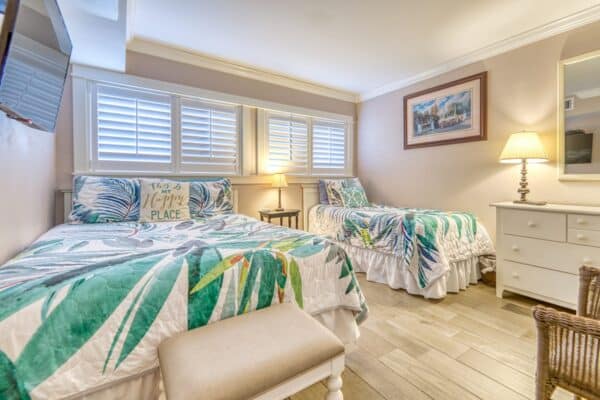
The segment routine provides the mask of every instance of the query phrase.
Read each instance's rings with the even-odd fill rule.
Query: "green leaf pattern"
[[[103,224],[62,225],[53,229],[21,254],[0,268],[0,332],[20,331],[16,336],[27,340],[3,341],[0,347],[0,398],[26,399],[33,391],[41,399],[59,393],[64,397],[122,377],[122,373],[140,373],[156,365],[156,338],[163,339],[186,329],[190,329],[281,302],[294,302],[313,315],[336,307],[354,310],[358,322],[366,318],[367,308],[348,259],[342,249],[330,241],[310,234],[262,223],[234,213],[190,221],[143,224],[128,222]],[[78,375],[77,363],[95,366],[95,372]],[[335,295],[305,297],[307,293],[322,293],[335,286]],[[23,331],[23,321],[28,321],[27,331]]]
[[[313,232],[324,235],[346,244],[369,249],[399,257],[401,261],[400,267],[410,271],[421,288],[426,288],[447,272],[450,263],[469,259],[483,255],[494,253],[494,247],[486,230],[477,221],[476,217],[470,213],[408,208],[396,208],[374,205],[369,207],[351,208],[319,205],[310,210],[309,223]]]

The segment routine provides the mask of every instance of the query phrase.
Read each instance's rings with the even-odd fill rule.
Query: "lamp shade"
[[[277,188],[287,187],[288,186],[286,178],[284,174],[274,174],[273,177],[272,183],[272,187]]]
[[[511,135],[505,145],[500,157],[500,161],[503,163],[518,163],[526,159],[529,162],[544,162],[548,160],[548,157],[544,150],[542,143],[537,133],[533,132],[519,132]]]

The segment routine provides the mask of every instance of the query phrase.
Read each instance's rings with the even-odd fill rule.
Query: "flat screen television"
[[[54,132],[71,55],[72,45],[66,27],[56,0],[0,0],[0,15],[2,26],[0,37],[0,109],[9,116],[37,129]]]

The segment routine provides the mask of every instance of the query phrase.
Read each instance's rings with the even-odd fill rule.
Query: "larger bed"
[[[350,262],[344,250],[331,241],[300,231],[274,226],[237,214],[227,214],[175,222],[144,223],[132,222],[60,225],[46,233],[23,252],[0,268],[0,387],[7,398],[60,399],[68,398],[109,399],[122,398],[141,399],[156,398],[159,380],[156,348],[161,341],[180,332],[280,302],[296,303],[347,342],[355,340],[358,335],[357,323],[365,318],[367,310]],[[200,365],[189,368],[207,368]]]

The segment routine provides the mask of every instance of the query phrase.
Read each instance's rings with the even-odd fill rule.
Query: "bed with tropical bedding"
[[[309,232],[330,237],[346,250],[356,271],[366,273],[368,280],[388,284],[391,288],[405,288],[409,293],[422,295],[428,298],[442,298],[449,292],[457,292],[480,279],[479,259],[483,256],[495,254],[493,244],[486,229],[473,214],[464,212],[450,212],[424,209],[389,207],[369,203],[359,181],[355,178],[342,180],[323,180],[320,184],[320,203],[309,210]],[[344,193],[351,187],[350,194]]]
[[[357,338],[357,324],[366,318],[367,308],[346,253],[332,241],[304,232],[268,224],[231,212],[230,205],[222,206],[230,183],[214,190],[200,190],[214,200],[203,203],[208,216],[193,212],[190,219],[159,222],[139,221],[140,185],[123,180],[108,184],[91,179],[75,182],[73,223],[60,225],[50,230],[0,269],[0,398],[13,399],[79,398],[94,399],[129,398],[155,398],[158,389],[157,346],[161,341],[180,332],[281,302],[294,302],[348,341]],[[98,212],[98,207],[112,210]]]

